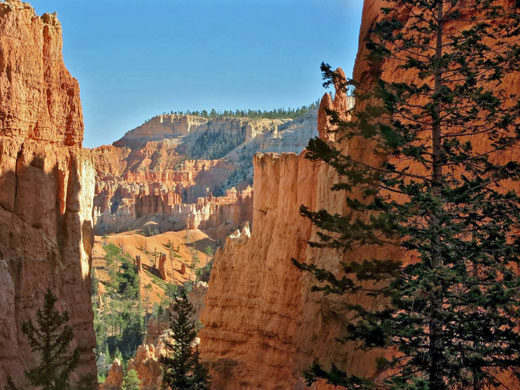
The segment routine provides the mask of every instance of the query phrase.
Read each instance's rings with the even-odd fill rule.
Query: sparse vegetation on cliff
[[[96,349],[98,360],[103,352],[105,359],[109,359],[110,355],[114,356],[118,350],[122,355],[122,361],[126,361],[133,356],[143,339],[145,327],[144,323],[145,315],[141,302],[139,282],[139,276],[132,259],[122,253],[121,249],[112,244],[104,245],[106,265],[109,273],[109,279],[105,286],[107,292],[102,306],[97,300],[97,296],[93,297],[94,315],[94,325],[96,333],[97,343]]]
[[[517,91],[507,92],[509,76],[520,70],[520,15],[517,3],[496,1],[390,0],[383,17],[374,27],[367,43],[372,70],[380,72],[371,90],[363,89],[368,86],[352,80],[359,109],[351,121],[344,120],[346,113],[330,112],[342,140],[362,140],[373,152],[372,156],[360,156],[353,150],[347,156],[321,139],[310,141],[309,158],[323,160],[334,168],[343,180],[332,189],[345,192],[349,211],[346,215],[331,214],[324,210],[314,212],[303,207],[302,211],[319,229],[319,242],[310,243],[316,247],[328,247],[347,252],[349,261],[341,264],[342,273],[294,261],[298,267],[313,274],[319,283],[314,289],[325,294],[346,295],[345,303],[351,314],[345,322],[347,333],[341,341],[355,344],[363,350],[382,351],[377,363],[378,375],[369,377],[315,364],[306,374],[309,383],[321,378],[348,389],[406,389],[411,390],[484,389],[502,387],[500,374],[519,375],[520,361],[520,277],[517,272],[520,261],[520,199],[519,195],[520,165],[512,152],[520,143],[520,108]],[[327,83],[348,84],[326,65],[322,65]],[[408,76],[396,80],[390,72],[407,71]]]
[[[196,140],[194,145],[188,152],[189,158],[200,159],[218,159],[223,157],[239,145],[245,141],[245,127],[239,132],[233,133],[226,131],[205,132]]]
[[[126,372],[124,377],[123,379],[122,390],[139,390],[140,388],[140,381],[138,378],[136,370],[132,369]]]

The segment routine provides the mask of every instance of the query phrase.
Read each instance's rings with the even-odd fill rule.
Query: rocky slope
[[[153,219],[159,231],[188,228],[211,229],[220,240],[238,227],[251,220],[252,197],[247,185],[252,184],[252,157],[257,151],[300,152],[310,138],[316,135],[316,110],[294,120],[284,119],[258,119],[223,117],[207,118],[190,115],[162,115],[155,117],[128,133],[112,145],[93,149],[97,178],[95,203],[96,231],[100,233],[135,229]]]
[[[149,237],[130,233],[114,234],[104,238],[96,236],[92,257],[100,293],[98,297],[99,307],[110,304],[105,294],[106,289],[105,285],[109,278],[103,245],[108,244],[116,245],[126,254],[135,259],[140,279],[140,288],[143,299],[143,307],[151,316],[153,305],[165,305],[164,300],[166,296],[165,290],[168,284],[182,285],[188,281],[196,281],[196,270],[193,266],[193,259],[196,255],[199,260],[197,267],[203,267],[213,258],[205,252],[206,247],[216,248],[215,243],[203,232],[196,230],[191,230],[184,232],[169,232]],[[143,343],[138,348],[133,358],[129,360],[127,370],[135,369],[141,382],[140,390],[156,390],[160,388],[162,374],[159,359],[165,352],[163,338],[170,338],[168,313],[164,313],[156,317],[150,318]],[[115,359],[111,366],[105,381],[99,388],[105,390],[121,390],[123,379],[123,371],[120,360]],[[190,300],[194,306],[195,312],[193,319],[198,320],[204,304],[204,296],[207,289],[207,283],[203,281],[197,281],[193,286],[189,294]]]
[[[21,330],[22,322],[34,318],[37,309],[41,306],[45,290],[50,287],[58,297],[58,309],[68,310],[75,337],[72,343],[80,348],[81,360],[74,378],[84,374],[97,374],[93,349],[95,345],[90,298],[90,255],[92,243],[92,208],[95,184],[93,164],[88,152],[82,150],[83,122],[78,83],[69,73],[63,64],[61,26],[54,13],[38,17],[29,5],[16,0],[9,0],[0,3],[0,306],[2,313],[0,320],[0,389],[5,385],[8,374],[22,387],[23,370],[36,364],[37,360]]]
[[[335,174],[327,165],[306,160],[303,154],[264,154],[255,157],[253,230],[251,235],[246,234],[228,240],[224,248],[217,252],[201,319],[205,326],[200,333],[202,357],[212,365],[213,388],[221,390],[250,389],[300,389],[305,387],[301,380],[302,372],[315,359],[327,367],[332,361],[341,368],[361,374],[369,374],[375,372],[374,355],[360,352],[352,346],[339,344],[335,339],[342,331],[340,319],[345,312],[340,300],[310,292],[313,281],[296,269],[291,263],[291,258],[325,267],[334,272],[339,272],[339,260],[348,261],[348,254],[310,248],[306,241],[316,239],[315,228],[299,215],[298,208],[302,203],[314,211],[323,208],[333,212],[343,213],[347,210],[341,193],[329,191],[336,179]],[[365,37],[370,28],[381,15],[382,0],[365,0],[360,39],[360,47],[353,76],[367,89],[372,86],[378,70],[370,67],[366,61]],[[375,157],[368,142],[358,139],[354,139],[335,146],[359,161],[371,162]],[[334,140],[326,130],[331,127],[325,111],[326,107],[344,107],[349,104],[337,93],[335,101],[324,95],[318,116],[319,135],[323,139]],[[381,64],[382,77],[387,80],[412,81],[416,76],[390,61]],[[403,258],[402,254],[388,247],[376,248],[362,248],[371,257],[377,258],[384,253],[385,257]],[[509,77],[506,84],[512,93],[520,92],[520,75],[514,74]],[[505,381],[512,389],[519,386],[506,377]],[[519,148],[511,152],[516,159],[520,159]],[[476,142],[477,148],[486,147],[485,142]],[[407,17],[404,12],[402,22],[406,23]],[[463,28],[460,24],[449,28]]]
[[[162,373],[161,366],[159,361],[160,357],[165,355],[166,351],[163,341],[165,338],[171,340],[171,334],[169,330],[169,323],[168,314],[166,313],[156,318],[152,318],[148,323],[145,338],[143,344],[139,346],[136,352],[135,357],[129,360],[127,370],[136,370],[140,383],[140,390],[157,390],[161,388],[162,380]],[[112,364],[109,371],[105,382],[101,387],[102,390],[121,390],[123,382],[123,374],[120,361],[116,359]],[[193,320],[198,320],[204,304],[203,300],[208,287],[206,282],[198,282],[193,287],[189,294],[189,298],[194,307]]]
[[[196,277],[196,268],[202,268],[213,258],[204,252],[209,246],[214,254],[216,243],[200,230],[190,230],[185,232],[169,232],[149,237],[129,232],[111,235],[104,238],[96,235],[92,253],[92,265],[99,283],[100,298],[102,303],[105,299],[106,285],[109,279],[105,258],[106,253],[103,246],[108,244],[112,244],[120,248],[123,253],[131,257],[138,266],[140,282],[141,297],[145,297],[149,303],[145,309],[150,314],[154,304],[158,304],[166,297],[165,290],[167,283],[181,285],[188,281],[194,281]],[[192,266],[194,255],[200,260],[194,270]],[[147,291],[144,286],[151,285],[151,289]]]

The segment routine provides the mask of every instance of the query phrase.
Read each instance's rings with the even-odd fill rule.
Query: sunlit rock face
[[[32,353],[27,340],[21,331],[22,322],[34,318],[42,304],[45,290],[50,287],[58,298],[57,309],[68,311],[75,336],[72,346],[80,348],[80,363],[73,380],[84,374],[96,375],[95,357],[93,351],[95,344],[90,297],[90,254],[92,243],[92,210],[95,182],[93,165],[89,152],[82,150],[83,122],[78,83],[65,68],[62,56],[62,31],[60,23],[54,14],[46,14],[39,18],[28,4],[13,0],[0,2],[0,310],[0,389],[10,374],[18,385],[23,378],[23,371],[37,364],[38,356]]]
[[[123,384],[123,380],[124,374],[122,364],[118,358],[114,359],[104,383],[100,386],[101,390],[120,390]]]
[[[291,263],[292,258],[339,272],[339,260],[349,261],[349,253],[337,253],[331,250],[310,248],[306,242],[317,239],[316,230],[309,221],[300,216],[299,208],[302,204],[313,210],[326,209],[332,213],[348,212],[343,194],[329,190],[337,180],[335,172],[323,163],[306,160],[303,153],[299,155],[291,154],[265,154],[256,156],[254,162],[254,191],[252,232],[234,235],[216,255],[201,320],[205,326],[200,332],[202,357],[210,364],[214,389],[225,390],[252,389],[303,389],[302,372],[316,360],[326,367],[333,361],[340,369],[368,376],[375,372],[375,352],[364,353],[351,346],[338,343],[335,338],[343,333],[340,319],[345,313],[341,301],[310,292],[315,281],[297,270]],[[382,17],[381,7],[384,3],[379,0],[365,0],[360,35],[360,47],[353,76],[365,88],[372,87],[379,70],[386,81],[414,82],[416,75],[399,68],[397,62],[389,61],[381,64],[381,69],[371,68],[366,60],[367,51],[364,41],[371,26]],[[343,93],[336,93],[335,99],[328,95],[323,97],[317,119],[320,138],[331,142],[335,142],[327,109],[343,109],[353,106]],[[359,139],[353,139],[347,142],[336,143],[335,147],[364,163],[374,163],[376,157],[369,142]],[[396,247],[362,248],[367,258],[393,258],[408,259]],[[507,77],[507,88],[509,92],[518,94],[520,90],[520,75],[514,74]],[[520,150],[516,148],[507,154],[497,155],[497,159],[520,159]],[[476,139],[476,148],[487,147],[484,139]],[[511,378],[502,378],[512,388],[519,388]],[[327,389],[325,384],[314,385],[314,389]],[[365,297],[355,297],[357,302],[366,303]],[[454,29],[464,28],[463,24],[448,26]],[[407,14],[403,12],[403,23],[407,21]]]
[[[211,365],[214,389],[280,389],[305,388],[300,374],[311,362],[315,353],[325,359],[334,357],[338,350],[334,338],[340,325],[334,313],[338,305],[333,301],[322,302],[310,292],[312,281],[292,265],[291,258],[316,262],[331,267],[337,262],[336,254],[330,251],[317,252],[308,248],[307,241],[316,235],[311,223],[300,216],[299,207],[304,204],[311,208],[324,208],[342,213],[344,201],[338,193],[332,194],[328,191],[336,176],[327,165],[307,160],[304,154],[269,154],[255,155],[255,165],[252,234],[246,229],[231,236],[216,255],[201,320],[205,326],[200,332],[202,357]],[[363,365],[363,360],[357,360],[354,365]]]
[[[317,134],[316,123],[317,112],[313,110],[294,120],[284,119],[258,119],[223,117],[209,119],[190,115],[161,115],[128,132],[112,145],[99,147],[92,150],[96,168],[95,227],[97,233],[117,232],[138,229],[151,220],[159,231],[192,228],[209,229],[214,237],[222,240],[234,230],[252,219],[252,194],[248,186],[252,185],[253,167],[252,160],[255,152],[300,152],[311,138]]]

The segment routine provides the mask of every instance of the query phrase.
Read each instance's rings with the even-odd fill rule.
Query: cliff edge
[[[73,380],[84,374],[96,374],[94,350],[95,340],[90,295],[90,255],[92,244],[92,208],[95,184],[93,164],[89,153],[81,148],[83,136],[83,122],[78,83],[69,73],[63,64],[61,26],[55,14],[45,14],[39,18],[29,5],[16,0],[8,0],[0,3],[0,306],[2,313],[0,320],[0,389],[4,385],[9,374],[18,386],[23,386],[23,371],[39,362],[20,329],[24,321],[35,318],[36,311],[42,304],[45,290],[50,287],[58,298],[57,308],[68,311],[75,336],[73,345],[80,348],[80,363]]]

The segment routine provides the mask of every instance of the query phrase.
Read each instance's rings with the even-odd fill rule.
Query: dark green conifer
[[[376,72],[389,60],[401,71],[416,76],[391,82],[380,73],[369,91],[356,80],[351,81],[358,106],[351,122],[343,121],[344,113],[330,113],[338,128],[337,137],[353,144],[368,145],[373,155],[371,159],[356,158],[356,153],[345,154],[318,138],[309,143],[309,157],[330,164],[342,179],[332,190],[346,192],[348,215],[331,214],[325,210],[314,212],[303,207],[301,212],[319,227],[319,241],[310,245],[336,248],[348,255],[340,276],[333,270],[294,261],[298,267],[313,274],[319,282],[314,289],[327,294],[343,295],[351,316],[345,322],[347,333],[342,342],[356,342],[364,350],[397,351],[378,360],[381,376],[369,378],[316,363],[307,373],[309,383],[320,377],[349,389],[402,389],[413,390],[484,389],[501,386],[498,377],[501,373],[518,374],[520,367],[520,278],[517,273],[520,260],[520,184],[519,144],[520,134],[520,91],[511,91],[508,76],[520,70],[520,23],[519,2],[483,0],[389,0],[383,10],[384,17],[372,27],[367,44],[371,68]],[[390,256],[383,250],[378,258],[367,257],[364,247],[400,247],[405,262]],[[343,83],[328,65],[322,65],[327,83]],[[360,294],[371,298],[362,301]]]
[[[198,348],[195,348],[194,344],[197,333],[196,322],[191,320],[194,310],[192,305],[189,301],[185,290],[182,290],[176,298],[173,307],[173,314],[171,315],[170,326],[173,336],[173,341],[165,340],[165,346],[168,354],[160,359],[163,369],[163,389],[174,390],[200,390],[209,389],[209,379],[207,371],[201,363],[199,357]]]
[[[68,325],[69,317],[65,310],[62,314],[54,307],[57,299],[50,289],[47,289],[44,300],[43,308],[38,310],[37,314],[36,325],[30,320],[22,324],[22,331],[29,341],[32,351],[40,354],[40,362],[37,367],[27,370],[25,375],[31,385],[42,390],[65,390],[70,389],[70,376],[72,372],[77,366],[79,362],[79,350],[76,348],[69,354],[70,345],[74,337],[72,327]]]
[[[200,359],[198,346],[197,345],[193,358],[194,363],[193,366],[193,374],[191,380],[191,390],[209,390],[210,386],[209,375],[207,367],[201,363]]]

